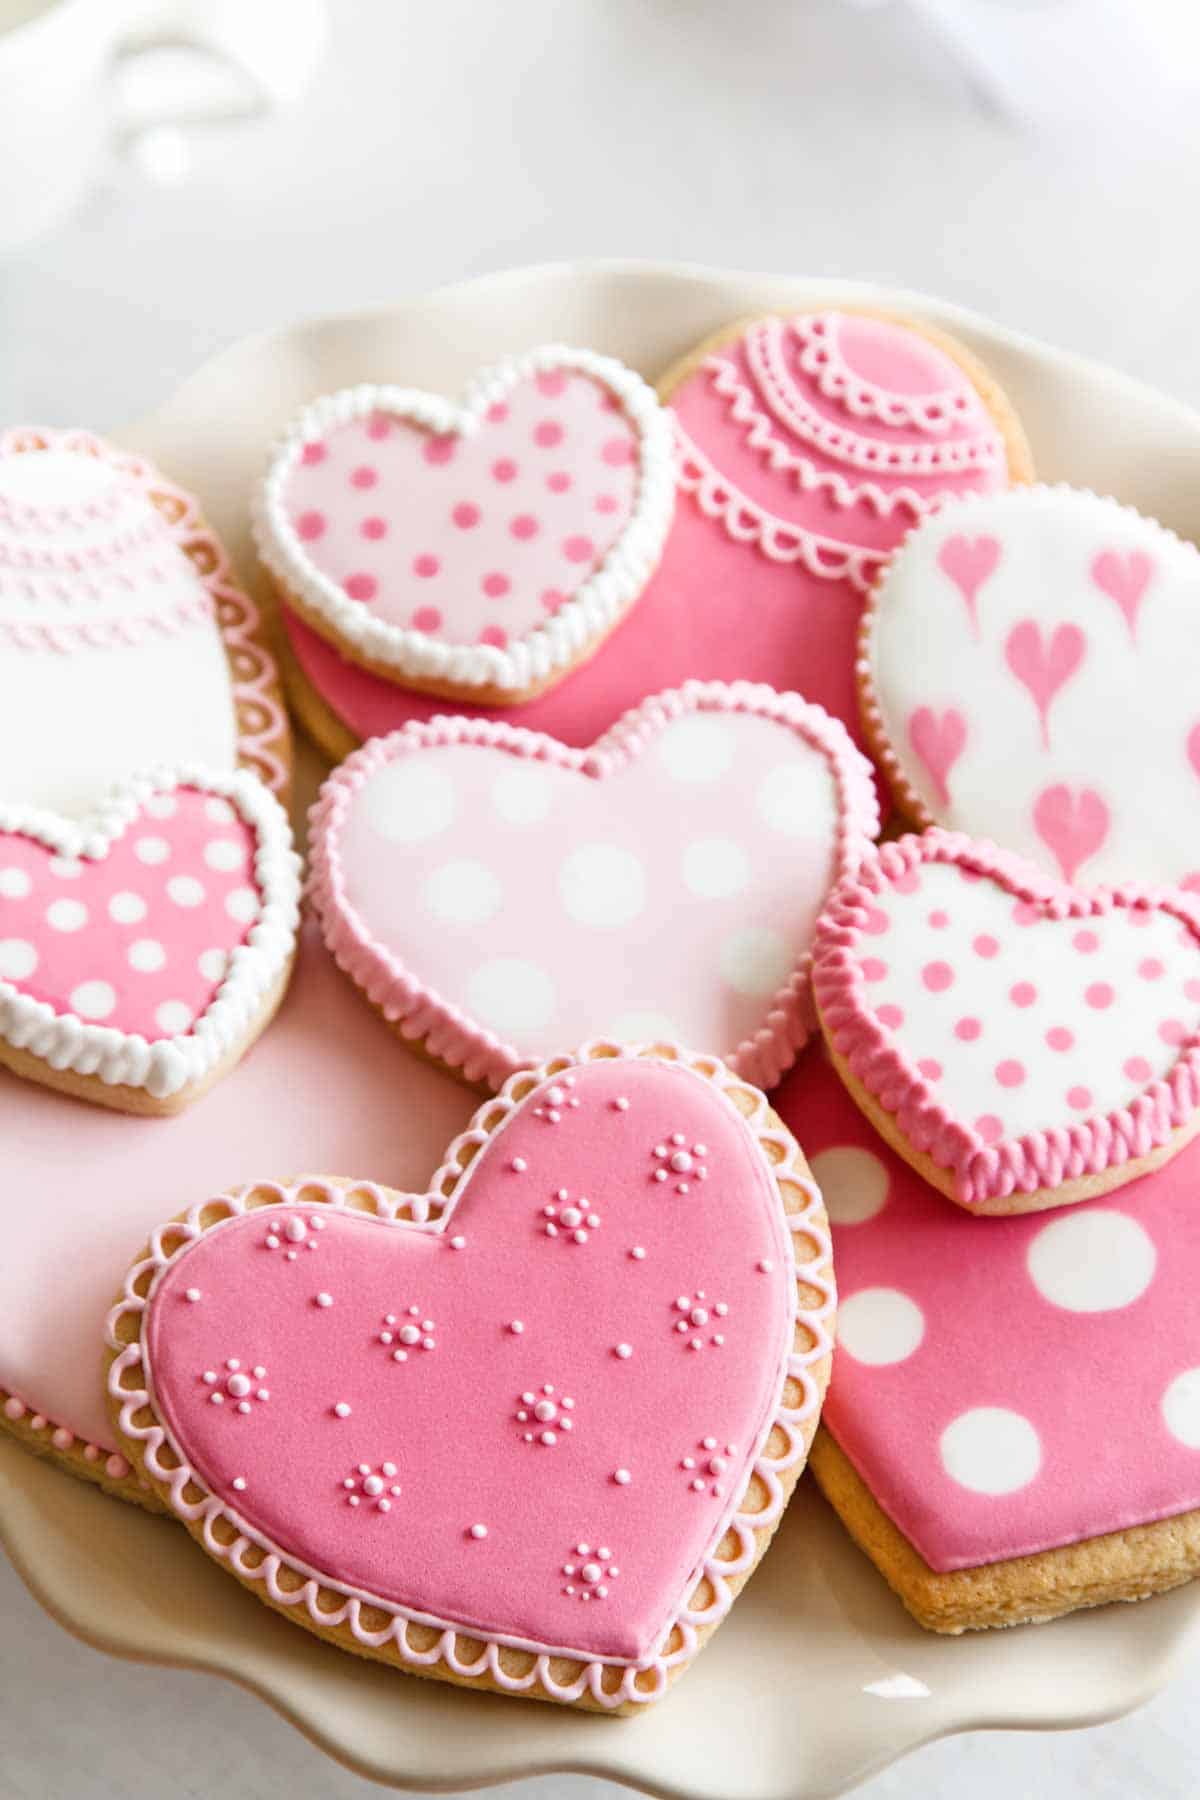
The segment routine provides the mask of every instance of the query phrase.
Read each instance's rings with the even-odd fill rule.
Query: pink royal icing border
[[[1036,904],[1050,920],[1099,917],[1121,906],[1167,911],[1200,941],[1200,921],[1181,894],[1130,884],[1085,894],[1043,875],[1035,866],[986,842],[935,829],[878,846],[853,876],[834,891],[818,923],[813,954],[812,985],[827,1038],[859,1083],[892,1116],[909,1144],[954,1175],[959,1196],[966,1206],[1051,1188],[1128,1163],[1167,1143],[1175,1130],[1189,1123],[1200,1105],[1200,1041],[1188,1044],[1166,1078],[1149,1083],[1128,1107],[1084,1121],[990,1144],[943,1106],[915,1064],[899,1047],[866,1001],[866,983],[854,953],[862,944],[872,897],[884,895],[892,883],[926,863],[953,863],[1001,885],[1015,900]]]
[[[426,723],[412,721],[388,736],[371,740],[332,771],[310,813],[309,890],[333,959],[405,1038],[423,1041],[427,1052],[469,1080],[497,1087],[530,1062],[512,1045],[476,1023],[374,940],[348,899],[338,841],[354,796],[371,776],[398,754],[457,744],[482,745],[601,779],[627,765],[669,724],[693,712],[740,712],[786,724],[826,759],[836,785],[838,804],[834,884],[850,876],[880,829],[873,774],[840,722],[794,693],[780,693],[761,684],[689,681],[679,688],[650,698],[626,714],[586,751],[572,748],[553,737],[485,719],[439,716]],[[764,1003],[764,1025],[724,1055],[733,1072],[766,1088],[773,1086],[792,1064],[811,1033],[810,953],[805,951],[783,986]]]
[[[35,1434],[46,1434],[45,1447],[64,1455],[73,1452],[81,1455],[93,1479],[122,1484],[130,1480],[140,1486],[128,1461],[122,1454],[84,1437],[36,1409],[12,1390],[0,1388],[0,1414],[9,1426],[22,1425]]]
[[[186,1032],[149,1042],[139,1034],[89,1022],[22,992],[20,985],[0,977],[0,1040],[54,1069],[96,1078],[105,1085],[138,1087],[161,1101],[206,1078],[247,1033],[264,998],[283,977],[293,953],[299,921],[301,869],[286,815],[270,790],[246,770],[226,774],[187,766],[155,771],[119,784],[92,817],[80,822],[24,804],[0,804],[0,833],[22,836],[66,858],[100,862],[139,818],[146,800],[184,786],[227,800],[255,836],[254,873],[261,909],[206,1009]]]
[[[489,1678],[505,1692],[528,1693],[539,1687],[553,1700],[570,1703],[586,1696],[604,1710],[655,1701],[666,1691],[671,1671],[690,1661],[700,1646],[700,1632],[718,1625],[733,1605],[730,1579],[748,1574],[757,1559],[756,1533],[776,1525],[787,1501],[779,1477],[804,1459],[826,1385],[812,1371],[833,1353],[832,1318],[836,1305],[830,1242],[817,1185],[798,1169],[796,1141],[774,1119],[764,1095],[745,1086],[715,1059],[695,1058],[671,1046],[666,1059],[715,1084],[724,1096],[752,1093],[752,1111],[733,1110],[761,1148],[770,1143],[779,1154],[769,1167],[776,1194],[785,1181],[804,1193],[807,1204],[794,1214],[780,1206],[791,1273],[789,1317],[773,1405],[757,1440],[744,1485],[723,1511],[701,1558],[671,1606],[652,1653],[638,1660],[598,1658],[563,1647],[534,1644],[409,1611],[308,1568],[250,1525],[208,1490],[158,1416],[148,1350],[140,1330],[161,1277],[201,1236],[246,1214],[250,1195],[271,1193],[271,1204],[346,1205],[348,1191],[370,1200],[374,1216],[406,1229],[445,1233],[475,1155],[543,1081],[598,1058],[630,1061],[659,1051],[598,1040],[513,1076],[452,1142],[425,1195],[399,1195],[367,1181],[347,1190],[313,1179],[291,1186],[267,1183],[197,1203],[185,1216],[154,1231],[147,1256],[127,1273],[121,1297],[108,1317],[106,1340],[112,1355],[106,1383],[125,1437],[141,1445],[147,1473],[169,1489],[169,1507],[184,1520],[202,1524],[204,1548],[243,1577],[264,1584],[268,1598],[280,1606],[304,1605],[312,1622],[326,1629],[346,1624],[357,1642],[376,1650],[391,1643],[405,1666],[427,1671],[439,1665],[465,1679]],[[499,1655],[504,1647],[534,1652],[535,1665],[521,1676],[507,1672]],[[433,1626],[441,1635],[429,1649],[409,1643],[408,1625]],[[559,1681],[552,1661],[564,1657],[581,1666],[574,1679]],[[762,1509],[743,1510],[756,1478],[769,1496]],[[361,1621],[365,1606],[387,1615],[387,1625],[373,1631]],[[458,1655],[458,1631],[484,1648],[472,1659]],[[279,1585],[281,1566],[307,1576],[298,1589]],[[793,1242],[802,1235],[813,1248],[811,1260],[797,1264]],[[790,1408],[783,1400],[789,1380],[801,1388],[800,1405]],[[738,1547],[732,1559],[719,1556],[721,1542],[732,1531]],[[787,1447],[776,1457],[766,1451],[774,1431],[782,1433]],[[816,1307],[801,1306],[798,1285],[820,1294]],[[796,1324],[803,1325],[811,1342],[802,1353],[795,1349]],[[336,1610],[319,1605],[322,1590],[343,1597]],[[702,1582],[713,1596],[707,1604],[690,1604]],[[621,1669],[619,1685],[604,1686],[605,1670]],[[218,1524],[235,1532],[228,1545],[215,1534]],[[136,1321],[133,1339],[120,1335],[128,1321]],[[252,1549],[266,1554],[257,1564],[245,1560]],[[144,1409],[152,1415],[149,1423],[137,1422]]]
[[[164,477],[152,464],[135,454],[116,448],[88,431],[13,427],[0,432],[0,457],[51,450],[96,457],[134,478],[144,487],[166,525],[171,539],[187,556],[209,596],[228,659],[237,721],[239,764],[254,770],[277,797],[286,797],[291,775],[287,756],[291,732],[278,689],[278,670],[265,641],[263,622],[256,604],[238,583],[220,539],[204,520],[196,498]],[[65,516],[78,508],[37,508],[42,517],[57,510]],[[81,633],[81,641],[93,642]]]

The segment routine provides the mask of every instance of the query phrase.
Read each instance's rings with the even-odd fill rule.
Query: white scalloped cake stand
[[[373,1778],[412,1788],[466,1788],[558,1771],[585,1772],[688,1800],[793,1800],[838,1794],[932,1737],[980,1727],[1065,1727],[1101,1722],[1149,1699],[1200,1631],[1200,1583],[1143,1604],[955,1642],[921,1633],[805,1482],[765,1563],[714,1642],[665,1703],[634,1720],[614,1721],[458,1691],[357,1662],[289,1627],[218,1572],[177,1526],[115,1502],[0,1440],[0,1538],[32,1591],[65,1627],[113,1654],[217,1672],[258,1693],[331,1754]],[[1192,538],[1200,535],[1200,417],[1128,379],[1011,334],[950,306],[875,288],[670,267],[577,265],[518,271],[471,282],[375,315],[303,325],[241,343],[197,373],[156,413],[122,435],[199,495],[245,573],[251,573],[246,498],[271,434],[314,393],[366,379],[397,379],[454,391],[477,364],[551,338],[590,344],[653,374],[703,336],[742,313],[843,301],[916,311],[954,330],[983,356],[1013,397],[1031,436],[1040,475],[1114,492]],[[402,1099],[405,1057],[397,1052],[397,1096]]]

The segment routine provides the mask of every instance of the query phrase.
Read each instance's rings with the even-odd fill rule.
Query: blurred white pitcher
[[[270,111],[295,101],[307,87],[325,40],[325,0],[0,0],[0,251],[28,241],[63,218],[91,183],[110,136],[130,128],[119,116],[116,75],[130,60],[168,49],[203,51],[225,63],[237,76],[238,94],[216,99],[208,88],[202,100],[190,105],[173,82],[161,110],[148,117],[144,102],[139,108],[135,128],[172,127]]]

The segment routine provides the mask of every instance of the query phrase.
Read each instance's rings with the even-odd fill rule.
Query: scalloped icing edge
[[[675,493],[674,448],[670,418],[652,389],[637,373],[612,357],[559,345],[545,345],[481,371],[468,386],[461,405],[421,389],[366,383],[317,398],[300,413],[274,448],[253,505],[253,533],[262,562],[301,611],[348,656],[393,681],[470,690],[488,687],[514,699],[555,682],[593,649],[639,596],[656,568],[673,517]],[[426,634],[374,617],[314,565],[287,519],[285,489],[307,438],[379,410],[439,435],[471,435],[481,427],[488,409],[528,376],[567,369],[591,377],[617,398],[640,443],[636,501],[626,526],[601,562],[557,612],[503,649],[490,645],[442,644]]]
[[[1126,1166],[1167,1146],[1178,1129],[1195,1124],[1200,1102],[1200,1042],[1184,1051],[1166,1077],[1146,1085],[1128,1107],[1092,1119],[989,1144],[942,1105],[915,1065],[861,1002],[865,984],[850,953],[860,940],[865,908],[898,878],[927,862],[951,863],[973,871],[1003,887],[1014,899],[1038,905],[1048,919],[1092,918],[1121,907],[1154,908],[1175,917],[1200,941],[1200,917],[1177,892],[1128,884],[1087,894],[1045,876],[1034,866],[989,842],[935,829],[878,846],[853,877],[835,889],[817,926],[811,978],[822,1030],[835,1057],[895,1124],[904,1144],[950,1175],[961,1204],[979,1209],[1017,1193],[1034,1194]]]
[[[904,817],[923,831],[942,826],[909,779],[893,745],[874,673],[875,633],[880,613],[885,605],[888,579],[914,536],[928,527],[924,519],[913,526],[899,545],[887,555],[867,593],[857,632],[855,671],[861,725],[868,747]],[[957,511],[1000,502],[1019,507],[1028,497],[1061,494],[1086,498],[1137,520],[1148,532],[1197,557],[1198,588],[1200,584],[1200,549],[1161,522],[1112,496],[1066,482],[1046,483],[1020,483],[990,494],[949,494],[943,497],[927,524],[931,529],[934,522],[957,516]]]
[[[245,769],[226,774],[183,765],[144,774],[119,784],[92,817],[79,822],[23,804],[0,804],[0,832],[27,837],[62,856],[100,862],[135,820],[149,797],[186,786],[228,800],[255,836],[254,877],[262,905],[245,941],[232,952],[229,968],[210,1003],[188,1032],[151,1042],[138,1034],[86,1022],[23,993],[17,984],[0,978],[0,1041],[54,1071],[94,1078],[106,1086],[142,1089],[155,1101],[165,1101],[205,1080],[252,1031],[264,1000],[284,981],[294,950],[299,920],[301,862],[293,847],[290,825],[277,799],[256,776]]]
[[[329,775],[310,813],[309,890],[327,947],[340,967],[405,1040],[420,1040],[428,1054],[468,1081],[496,1088],[532,1060],[474,1021],[372,940],[346,899],[338,839],[353,797],[369,777],[398,754],[457,744],[482,745],[600,779],[630,764],[665,726],[692,712],[743,712],[784,724],[826,759],[837,790],[838,822],[832,888],[852,874],[880,829],[874,775],[842,724],[819,706],[760,684],[692,681],[650,698],[625,714],[587,750],[576,750],[547,735],[485,719],[440,716],[426,723],[413,722],[358,749]],[[810,951],[804,951],[784,985],[764,1003],[763,1026],[724,1055],[733,1072],[769,1090],[786,1074],[811,1034]]]
[[[0,457],[52,449],[90,455],[110,463],[142,484],[177,545],[190,560],[211,600],[216,623],[225,647],[236,717],[239,766],[253,770],[279,799],[287,799],[291,776],[291,734],[276,665],[258,607],[238,583],[219,537],[203,518],[197,498],[164,477],[149,461],[81,429],[14,427],[0,431]]]
[[[327,1180],[288,1186],[264,1183],[199,1203],[155,1232],[127,1276],[107,1324],[109,1412],[131,1461],[207,1552],[279,1611],[304,1606],[295,1621],[321,1634],[346,1624],[358,1652],[413,1671],[608,1712],[631,1710],[658,1699],[721,1621],[765,1549],[807,1458],[828,1381],[836,1304],[829,1230],[821,1197],[796,1142],[759,1092],[734,1076],[715,1058],[694,1056],[672,1045],[623,1046],[596,1039],[574,1053],[550,1058],[536,1069],[518,1071],[453,1140],[425,1195],[405,1195],[368,1182],[337,1187]],[[790,1343],[782,1348],[776,1393],[743,1484],[723,1512],[705,1551],[673,1604],[652,1652],[637,1661],[593,1658],[436,1620],[337,1583],[291,1558],[207,1490],[155,1412],[152,1372],[148,1373],[140,1330],[160,1277],[197,1238],[259,1205],[284,1204],[303,1196],[303,1204],[355,1205],[402,1227],[444,1232],[454,1214],[458,1189],[479,1149],[545,1080],[590,1061],[644,1059],[670,1062],[715,1085],[752,1135],[770,1170],[783,1216],[791,1272]],[[430,1648],[409,1644],[408,1626],[431,1623],[440,1635]],[[535,1657],[532,1667],[515,1674],[504,1667],[504,1650]],[[386,1626],[373,1631],[360,1620],[365,1606],[387,1617]],[[785,1185],[803,1198],[797,1210],[788,1211]],[[803,1238],[812,1254],[798,1261],[795,1240]],[[745,1509],[750,1493],[766,1496],[763,1506]],[[459,1655],[460,1634],[478,1653]],[[300,1585],[280,1586],[281,1568]],[[728,1536],[736,1540],[732,1554],[721,1554]],[[255,1564],[246,1562],[247,1551],[263,1553]],[[768,1450],[778,1432],[783,1450]]]

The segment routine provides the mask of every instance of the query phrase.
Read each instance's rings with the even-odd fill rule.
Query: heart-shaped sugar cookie
[[[811,1027],[807,961],[815,919],[833,882],[852,871],[878,826],[872,774],[840,725],[795,696],[749,685],[694,684],[644,703],[587,752],[487,721],[444,718],[366,745],[330,776],[312,818],[312,893],[335,958],[401,1033],[471,1080],[498,1087],[514,1069],[541,1061],[555,1043],[601,1031],[621,1041],[678,1040],[723,1055],[745,1077],[768,1087],[790,1063]]]
[[[933,823],[997,841],[1064,880],[1089,887],[1126,881],[1200,888],[1200,699],[1193,671],[1200,616],[1200,553],[1157,524],[1112,501],[1065,487],[1031,487],[951,504],[912,531],[883,574],[863,616],[859,672],[865,731],[905,813],[923,828]]]
[[[92,820],[80,824],[26,807],[0,807],[0,1063],[33,1080],[131,1112],[172,1111],[194,1098],[249,1045],[278,1005],[290,965],[298,916],[299,866],[287,821],[277,801],[254,776],[187,769],[127,781]]]
[[[1094,1197],[1169,1159],[1200,1126],[1200,928],[1182,898],[1132,887],[1088,897],[1043,877],[1034,867],[962,837],[935,831],[880,847],[833,896],[817,928],[812,979],[821,1022],[840,1074],[880,1132],[931,1182],[976,1212],[1018,1212]]]
[[[83,432],[21,429],[0,434],[0,801],[22,802],[81,817],[98,804],[113,785],[151,766],[201,765],[219,772],[250,767],[278,794],[286,789],[290,762],[289,736],[272,657],[263,639],[257,609],[237,585],[222,546],[200,515],[196,501],[140,458]]]
[[[210,1554],[283,1615],[356,1652],[436,1676],[612,1711],[656,1699],[722,1617],[762,1552],[803,1463],[828,1374],[833,1295],[824,1212],[799,1150],[760,1097],[716,1062],[672,1052],[636,1055],[600,1042],[513,1079],[458,1138],[423,1196],[334,1182],[256,1188],[203,1202],[153,1235],[109,1321],[109,1398],[124,1449]]]
[[[479,374],[461,406],[419,389],[362,386],[317,400],[296,420],[273,456],[257,505],[256,532],[261,555],[292,606],[347,657],[386,678],[437,694],[510,705],[552,684],[594,651],[647,583],[658,559],[675,503],[673,449],[669,422],[650,388],[625,365],[590,352],[548,345]]]

